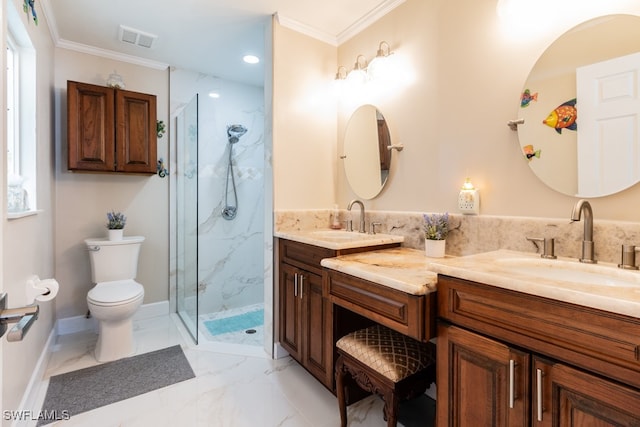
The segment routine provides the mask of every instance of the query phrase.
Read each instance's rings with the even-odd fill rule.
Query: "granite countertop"
[[[345,230],[317,229],[312,230],[294,231],[277,231],[273,233],[275,237],[282,238],[298,242],[334,250],[373,246],[394,243],[401,243],[405,240],[403,236],[378,233],[372,234],[353,232],[349,232]]]
[[[386,286],[413,295],[422,295],[436,291],[437,274],[429,270],[429,263],[435,259],[426,257],[423,250],[404,248],[393,248],[364,252],[323,259],[321,266]]]
[[[536,254],[505,250],[499,250],[467,256],[437,260],[432,259],[429,268],[433,272],[520,292],[611,312],[640,318],[640,271],[620,270],[614,263],[599,263],[595,265],[579,263],[576,259],[559,257],[555,260],[543,260]]]

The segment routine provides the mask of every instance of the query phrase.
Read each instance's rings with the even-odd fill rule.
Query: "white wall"
[[[61,286],[56,305],[56,316],[62,318],[83,315],[87,312],[86,296],[91,286],[89,259],[83,240],[87,238],[105,236],[106,212],[113,209],[124,212],[128,218],[124,235],[143,235],[146,239],[141,249],[137,279],[145,288],[144,304],[168,300],[169,276],[168,253],[168,202],[169,180],[161,178],[157,175],[147,176],[116,174],[73,173],[67,170],[66,127],[66,85],[68,80],[104,85],[110,73],[116,71],[122,76],[128,90],[157,95],[158,120],[163,120],[168,126],[168,70],[162,71],[59,48],[55,52],[55,124],[56,128],[55,155],[56,191],[55,255],[56,259],[55,274]],[[158,141],[158,157],[168,158],[168,133]]]
[[[8,295],[8,307],[18,307],[27,304],[25,292],[25,284],[28,277],[35,274],[43,278],[54,277],[53,225],[54,217],[54,200],[55,192],[53,174],[53,137],[52,118],[53,102],[51,94],[53,83],[53,47],[50,39],[46,20],[41,18],[37,27],[26,14],[22,13],[22,1],[12,0],[13,5],[19,13],[27,30],[36,51],[36,106],[37,127],[36,131],[38,208],[40,212],[36,215],[18,219],[6,220],[6,198],[4,156],[0,156],[2,160],[2,221],[2,272],[1,277],[3,289]],[[3,338],[2,393],[3,397],[2,410],[17,410],[22,397],[46,342],[54,322],[54,302],[39,303],[41,313],[22,342],[9,343]],[[0,7],[4,31],[6,31],[6,4],[4,1]],[[5,128],[3,124],[2,153],[6,152]],[[8,421],[3,419],[3,425],[9,425]]]
[[[403,76],[400,87],[394,92],[371,93],[364,97],[341,99],[338,122],[338,154],[342,149],[342,140],[347,120],[354,106],[361,102],[371,102],[377,105],[389,121],[393,140],[404,144],[405,149],[395,157],[388,186],[377,199],[364,202],[368,209],[399,211],[456,211],[457,193],[467,176],[481,190],[481,214],[569,218],[575,199],[552,190],[535,177],[524,160],[516,134],[506,126],[506,121],[517,118],[520,94],[529,72],[542,52],[561,34],[583,20],[605,13],[640,13],[639,3],[623,0],[609,2],[594,13],[577,8],[571,13],[547,15],[525,32],[508,31],[496,15],[496,2],[471,0],[445,1],[406,0],[402,5],[338,48],[338,64],[351,67],[357,55],[361,53],[371,60],[381,40],[387,41],[398,57],[408,65],[409,76]],[[640,184],[618,194],[591,200],[596,220],[640,221],[640,212],[631,208],[640,197]],[[341,209],[355,196],[347,184],[342,168],[338,165],[338,201]],[[538,33],[549,21],[554,25]],[[297,142],[289,140],[285,143],[292,146]]]
[[[332,84],[336,69],[336,51],[335,47],[276,24],[274,26],[273,82],[273,157],[274,179],[274,209],[313,209],[332,207],[335,199],[336,99],[332,91]]]

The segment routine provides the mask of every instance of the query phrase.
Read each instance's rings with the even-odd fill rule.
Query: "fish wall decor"
[[[530,162],[533,158],[540,158],[541,154],[541,150],[540,149],[536,150],[534,149],[533,145],[527,145],[523,147],[523,151],[526,159]]]
[[[520,98],[521,102],[521,108],[524,108],[528,106],[533,101],[537,101],[538,96],[537,92],[532,94],[530,90],[531,89],[524,89],[526,90],[522,93]]]
[[[567,129],[575,131],[577,130],[577,115],[576,100],[575,98],[562,104],[552,111],[542,123],[555,129],[558,134],[562,134],[562,129]]]

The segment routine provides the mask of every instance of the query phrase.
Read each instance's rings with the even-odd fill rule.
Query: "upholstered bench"
[[[335,370],[337,394],[342,427],[347,426],[347,391],[345,383],[345,375],[349,373],[361,389],[380,395],[384,400],[384,415],[389,427],[396,426],[399,401],[412,398],[424,393],[427,388],[435,379],[435,346],[431,343],[423,343],[380,325],[375,325],[351,333],[339,339],[336,344],[338,355]]]

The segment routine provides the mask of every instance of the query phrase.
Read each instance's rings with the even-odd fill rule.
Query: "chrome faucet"
[[[353,205],[356,204],[360,206],[360,215],[359,230],[357,230],[361,233],[365,233],[365,208],[363,202],[359,200],[355,199],[348,204],[347,211],[351,211]]]
[[[598,262],[594,257],[593,225],[593,214],[591,206],[589,202],[580,198],[573,208],[571,216],[571,221],[580,221],[582,212],[584,211],[584,232],[582,244],[582,254],[579,260],[580,262],[593,264]]]

